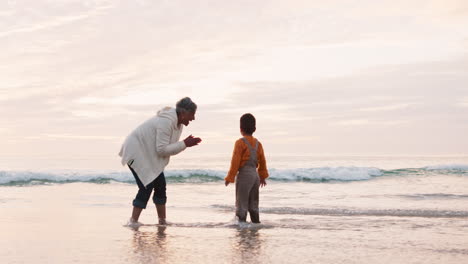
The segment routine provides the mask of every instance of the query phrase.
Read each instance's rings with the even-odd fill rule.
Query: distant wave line
[[[270,176],[268,180],[284,182],[310,182],[315,183],[335,181],[341,182],[362,181],[371,180],[375,178],[384,176],[391,177],[399,177],[421,175],[431,176],[432,175],[443,174],[461,176],[468,176],[468,165],[442,165],[420,168],[413,168],[386,170],[370,167],[356,167],[352,166],[344,167],[327,167],[307,168],[285,169],[269,169]],[[75,182],[106,183],[113,181],[125,183],[134,183],[134,179],[130,172],[85,172],[75,171],[53,172],[17,171],[0,171],[0,185],[29,185],[55,183],[71,183]],[[193,183],[201,183],[222,181],[226,175],[226,171],[217,170],[202,169],[198,170],[168,170],[164,172],[168,182]]]

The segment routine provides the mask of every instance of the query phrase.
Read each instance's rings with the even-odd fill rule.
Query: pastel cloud
[[[369,146],[365,151],[412,152],[425,144],[419,135],[424,134],[428,141],[439,142],[445,137],[447,147],[440,147],[434,152],[457,152],[467,143],[458,131],[467,131],[468,65],[468,2],[460,0],[410,1],[308,1],[302,0],[280,1],[83,1],[12,1],[17,5],[0,4],[0,16],[5,23],[0,24],[0,55],[2,76],[0,94],[1,148],[19,156],[33,148],[67,154],[70,148],[86,152],[85,146],[95,147],[103,156],[115,152],[116,142],[140,122],[153,115],[163,106],[172,105],[182,96],[190,96],[200,105],[196,121],[188,128],[217,143],[200,147],[212,151],[231,145],[231,139],[239,136],[238,119],[242,113],[253,112],[259,119],[258,133],[279,153],[300,149],[297,144],[317,152],[325,148],[337,153],[359,151],[351,142],[361,141]],[[373,148],[376,134],[392,142],[398,136],[401,142]],[[291,137],[290,142],[277,142],[277,136]],[[390,126],[405,127],[400,131],[389,131]],[[55,139],[62,144],[51,144]]]

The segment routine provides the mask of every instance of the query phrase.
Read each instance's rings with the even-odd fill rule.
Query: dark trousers
[[[166,204],[167,199],[166,194],[166,183],[163,171],[155,180],[145,187],[140,180],[138,176],[134,170],[129,166],[129,167],[135,179],[139,189],[137,194],[133,202],[133,206],[145,209],[154,188],[153,202],[156,204],[162,204],[160,205]]]

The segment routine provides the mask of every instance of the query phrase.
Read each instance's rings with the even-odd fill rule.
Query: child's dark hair
[[[256,121],[255,117],[251,114],[249,113],[245,113],[247,114],[242,115],[240,119],[240,128],[247,134],[252,135],[256,130]]]

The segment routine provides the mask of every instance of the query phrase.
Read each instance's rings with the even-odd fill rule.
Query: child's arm
[[[260,179],[260,187],[263,187],[267,185],[266,180],[269,176],[267,168],[266,161],[262,144],[260,143],[259,142],[258,155],[258,172]]]
[[[260,178],[260,187],[263,187],[267,185],[266,180],[267,179],[264,179]]]
[[[225,178],[225,184],[227,187],[229,183],[233,183],[235,182],[235,178],[240,167],[241,160],[242,156],[242,140],[237,140],[234,147],[233,154],[232,153],[231,165],[228,174]]]

